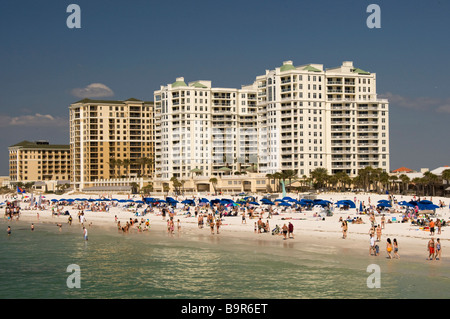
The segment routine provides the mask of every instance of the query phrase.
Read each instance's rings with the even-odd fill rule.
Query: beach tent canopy
[[[385,208],[388,207],[392,207],[389,203],[383,202],[380,203],[379,204],[378,202],[377,207],[381,207]]]
[[[195,205],[195,201],[191,199],[187,199],[185,200],[184,200],[181,202],[182,204]]]
[[[354,202],[350,200],[339,200],[341,201],[337,201],[335,204],[339,206],[344,205],[344,206],[347,205],[350,207],[348,208],[356,208],[356,206]]]
[[[414,207],[416,206],[410,203],[405,201],[402,201],[398,203],[400,206],[413,207]]]
[[[278,206],[289,206],[289,207],[292,205],[286,202],[280,202],[279,201]]]
[[[314,200],[314,205],[319,205],[323,207],[329,206],[328,205],[330,202],[323,200]]]

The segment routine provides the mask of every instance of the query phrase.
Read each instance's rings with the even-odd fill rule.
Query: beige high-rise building
[[[146,102],[132,98],[124,101],[83,99],[70,105],[70,147],[72,154],[72,167],[71,182],[74,189],[79,190],[98,185],[98,181],[117,179],[129,180],[139,177],[151,179],[154,173],[154,129],[153,102]]]
[[[59,145],[51,144],[47,141],[37,141],[33,142],[27,141],[23,141],[9,147],[9,174],[11,182],[21,182],[25,183],[30,182],[48,181],[69,180],[71,168],[70,165],[70,145]]]

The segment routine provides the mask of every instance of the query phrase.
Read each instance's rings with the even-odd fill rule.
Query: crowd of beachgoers
[[[83,197],[79,195],[29,195],[25,194],[3,195],[4,218],[13,221],[24,217],[32,221],[30,229],[35,230],[36,222],[53,222],[58,225],[60,232],[63,224],[79,224],[83,229],[83,236],[87,240],[87,227],[114,224],[114,228],[124,234],[135,232],[139,233],[149,231],[153,225],[164,226],[169,235],[182,233],[182,228],[203,230],[208,228],[210,235],[220,235],[222,230],[232,233],[270,234],[277,238],[288,240],[294,239],[294,233],[312,235],[326,231],[329,234],[342,233],[341,239],[346,239],[352,234],[369,237],[369,255],[380,256],[382,235],[389,234],[384,243],[387,258],[400,258],[399,249],[399,238],[427,239],[428,259],[438,260],[442,258],[442,241],[448,241],[450,237],[442,231],[448,224],[449,202],[444,198],[422,198],[415,196],[380,194],[324,193],[315,195],[316,199],[307,198],[299,194],[287,194],[290,196],[249,195],[217,196],[212,194],[185,196],[148,197],[135,195],[91,195]],[[11,224],[6,231],[11,235]],[[412,235],[410,231],[419,231]],[[319,228],[321,232],[313,232]]]

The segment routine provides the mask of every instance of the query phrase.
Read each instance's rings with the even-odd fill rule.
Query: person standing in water
[[[394,237],[393,241],[394,251],[394,255],[398,260],[400,257],[398,253],[398,243],[396,239]]]
[[[392,257],[391,253],[393,249],[392,247],[392,243],[390,239],[391,238],[387,238],[386,250],[387,250],[389,260],[390,259],[392,259]]]
[[[427,246],[429,253],[428,259],[430,260],[434,260],[435,258],[435,245],[434,238],[431,238],[429,242],[428,241],[428,246]]]
[[[87,241],[88,241],[88,232],[86,228],[84,226],[83,228],[83,232],[84,240]]]

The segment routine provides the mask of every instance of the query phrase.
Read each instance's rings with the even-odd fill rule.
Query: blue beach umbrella
[[[289,207],[292,205],[286,202],[279,202],[278,206],[289,206]]]
[[[344,205],[344,206],[346,205],[350,207],[348,208],[356,208],[356,206],[354,202],[350,200],[341,200],[335,203],[335,204],[339,206]]]

